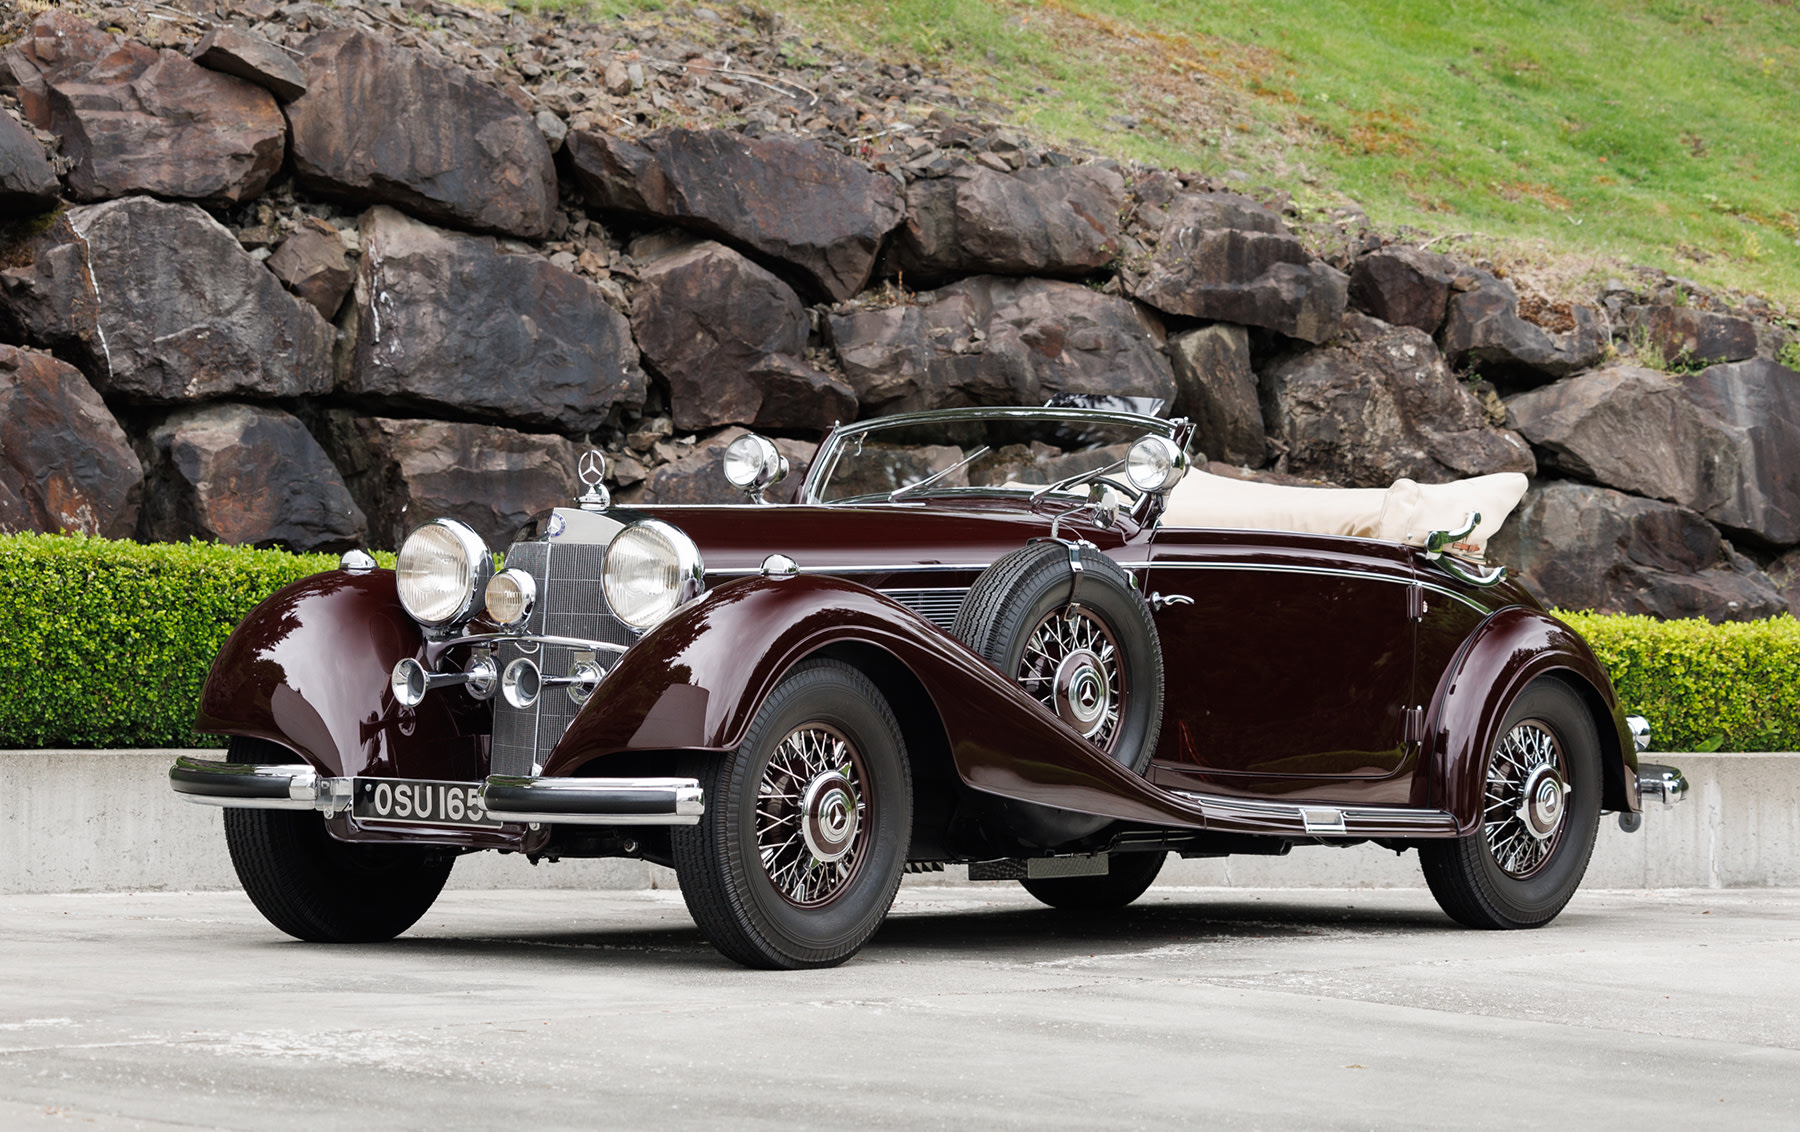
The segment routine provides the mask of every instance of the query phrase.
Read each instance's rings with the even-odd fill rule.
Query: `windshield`
[[[863,503],[951,494],[1029,493],[1080,473],[1121,464],[1131,444],[1148,432],[1169,433],[1169,422],[1127,414],[1088,414],[1042,410],[959,410],[892,418],[852,427],[837,434],[815,465],[808,496],[817,503]]]

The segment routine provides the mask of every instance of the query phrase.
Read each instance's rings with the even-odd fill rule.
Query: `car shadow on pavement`
[[[904,894],[901,902],[862,954],[877,961],[956,958],[1053,960],[1061,956],[1086,958],[1098,953],[1249,940],[1401,936],[1465,932],[1436,909],[1365,906],[1349,893],[1341,905],[1213,899],[1150,903],[1107,912],[1087,913],[1018,905],[931,906],[932,898],[912,899]],[[712,968],[729,965],[690,924],[609,928],[599,912],[591,925],[448,934],[428,919],[415,932],[384,946],[424,956],[548,959],[564,955],[584,964],[600,956],[633,967]]]

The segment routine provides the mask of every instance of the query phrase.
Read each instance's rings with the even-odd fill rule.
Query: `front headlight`
[[[416,620],[429,626],[443,626],[471,617],[493,569],[492,555],[478,534],[467,525],[452,519],[435,519],[423,525],[410,534],[398,553],[396,565],[398,595],[405,610]]]
[[[618,534],[607,547],[603,576],[603,592],[613,614],[634,630],[644,632],[703,591],[704,568],[697,548],[687,536],[668,523],[651,519],[633,524]]]

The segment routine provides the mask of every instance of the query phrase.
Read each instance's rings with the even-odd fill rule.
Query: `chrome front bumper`
[[[1640,763],[1637,769],[1637,776],[1640,798],[1646,801],[1654,797],[1667,806],[1674,805],[1685,799],[1688,789],[1687,780],[1679,769],[1665,764]]]
[[[704,793],[697,780],[677,778],[616,779],[595,778],[541,778],[492,775],[485,781],[483,803],[489,814],[509,821],[611,825],[695,825],[704,813]]]
[[[488,814],[504,822],[600,825],[694,825],[704,814],[704,792],[697,780],[680,778],[539,778],[493,775],[483,784],[482,803]],[[172,789],[189,801],[201,804],[245,808],[324,811],[327,815],[351,806],[354,778],[322,776],[306,764],[250,765],[179,755],[169,774]]]

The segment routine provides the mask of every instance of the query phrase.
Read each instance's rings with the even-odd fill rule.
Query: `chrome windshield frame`
[[[804,480],[799,503],[820,506],[835,505],[821,497],[822,488],[829,483],[846,445],[876,432],[929,424],[995,420],[1058,422],[1115,426],[1166,436],[1186,448],[1186,440],[1192,436],[1191,427],[1184,418],[1165,419],[1125,411],[1066,407],[971,406],[891,415],[837,427],[826,437]],[[854,505],[867,506],[867,500]]]

